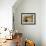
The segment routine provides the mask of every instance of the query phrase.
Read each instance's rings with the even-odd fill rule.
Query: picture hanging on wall
[[[32,25],[36,24],[36,13],[21,13],[21,24],[26,25]]]

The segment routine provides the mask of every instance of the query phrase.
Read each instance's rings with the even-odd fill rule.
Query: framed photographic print
[[[21,13],[21,24],[26,25],[32,25],[36,24],[36,13]]]

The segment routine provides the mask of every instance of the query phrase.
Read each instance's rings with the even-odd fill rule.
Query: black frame
[[[36,13],[21,13],[21,24],[23,25],[35,25],[36,23]],[[34,23],[26,24],[25,22],[25,24],[22,22],[22,18],[24,14],[33,14],[34,18]]]

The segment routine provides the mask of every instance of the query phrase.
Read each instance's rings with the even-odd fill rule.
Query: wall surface
[[[41,9],[41,0],[23,0],[16,8],[17,2],[16,5],[13,6],[15,6],[13,10],[14,14],[14,18],[15,22],[14,20],[15,28],[15,30],[18,30],[18,32],[22,32],[23,33],[23,37],[26,38],[34,40],[36,44],[36,46],[41,46],[41,27],[40,23],[41,19],[40,21]],[[22,25],[21,22],[21,13],[36,13],[36,25]],[[19,0],[18,1],[19,3]]]
[[[12,7],[16,1],[17,0],[0,0],[0,27],[8,27],[6,28],[12,29]]]
[[[12,7],[16,1],[16,0],[0,0],[0,28],[3,27],[4,28],[5,27],[5,28],[8,28],[10,30],[12,29],[12,23],[14,22],[12,21],[12,15],[14,15],[12,14]],[[10,35],[10,32],[7,30],[7,32],[6,32],[0,29],[0,32],[1,34],[0,34],[0,38],[5,38],[5,36],[7,36]],[[2,33],[1,32],[2,32]],[[8,37],[9,38],[9,37]]]
[[[42,46],[46,46],[46,0],[42,0],[41,3],[41,37],[42,39],[41,38],[42,42]]]

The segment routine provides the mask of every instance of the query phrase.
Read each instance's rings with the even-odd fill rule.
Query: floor
[[[0,45],[1,46],[16,46],[15,41],[15,39],[11,40],[5,40],[7,41],[1,44],[3,45]]]
[[[22,41],[22,37],[19,36],[21,34],[18,35],[17,36],[15,35],[14,37],[12,37],[13,39],[10,40],[3,39],[2,38],[0,39],[0,46],[16,46],[17,45],[18,46],[18,44],[16,44],[16,41],[19,41],[19,43],[21,46],[23,46],[23,43],[21,42],[20,41]],[[3,42],[4,40],[6,40],[6,42]],[[3,43],[2,43],[3,42]],[[18,43],[18,42],[17,42]]]

